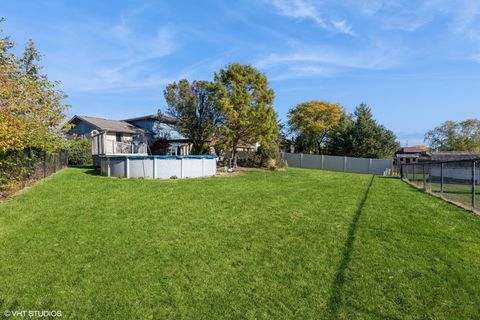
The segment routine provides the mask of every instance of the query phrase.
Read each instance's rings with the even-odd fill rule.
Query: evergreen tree
[[[352,130],[353,124],[352,115],[347,114],[342,117],[339,123],[338,128],[333,131],[330,135],[328,145],[328,152],[330,155],[334,155],[351,156],[352,152],[352,145],[353,141]]]
[[[41,56],[37,49],[36,49],[34,41],[31,39],[29,39],[26,44],[24,52],[20,60],[20,67],[27,75],[34,76],[38,76],[41,68],[38,63],[41,59]]]
[[[0,62],[2,66],[4,66],[8,64],[16,63],[16,56],[9,51],[14,47],[15,43],[11,40],[9,36],[3,36],[5,37],[0,37]],[[0,25],[5,19],[4,17],[0,17]],[[4,30],[0,29],[0,33]]]
[[[378,123],[373,117],[371,110],[366,104],[362,103],[356,109],[351,119],[345,118],[342,125],[333,133],[329,145],[329,150],[331,154],[337,155],[368,158],[387,158],[392,156],[395,151],[399,148],[399,144],[396,140],[394,133]]]

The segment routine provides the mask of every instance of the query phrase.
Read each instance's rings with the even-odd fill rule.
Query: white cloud
[[[342,21],[334,21],[332,22],[336,29],[346,34],[354,36],[355,34],[351,25],[350,25],[344,20],[340,20]]]
[[[402,53],[400,49],[391,50],[380,45],[377,45],[372,48],[364,51],[351,52],[346,50],[342,51],[334,48],[322,47],[303,47],[289,53],[275,54],[270,54],[254,63],[255,66],[266,71],[273,81],[277,81],[297,78],[316,77],[327,77],[352,70],[382,70],[394,68],[398,66],[402,63]]]
[[[300,72],[301,73],[312,75],[310,74],[325,74],[329,71],[324,67],[312,66],[305,66],[301,67],[292,67],[291,70]]]
[[[270,0],[271,4],[275,6],[280,12],[282,14],[286,16],[303,19],[310,19],[312,20],[321,27],[328,28],[327,24],[322,18],[317,11],[315,7],[307,3],[302,0]]]
[[[255,63],[258,68],[270,68],[278,65],[293,64],[299,64],[303,63],[311,66],[313,62],[319,67],[322,65],[326,65],[345,68],[360,69],[375,69],[377,70],[390,68],[399,64],[399,60],[400,52],[396,50],[389,50],[378,46],[367,51],[354,53],[350,52],[344,52],[330,48],[321,47],[303,48],[295,52],[287,54],[271,54]]]
[[[63,87],[66,91],[70,92],[126,90],[132,88],[159,86],[169,82],[172,78],[152,64],[153,60],[167,57],[181,48],[181,41],[176,29],[170,25],[160,26],[152,33],[137,32],[126,20],[122,19],[117,25],[93,24],[89,26],[67,25],[61,27],[61,32],[58,37],[64,48],[68,48],[69,52],[62,51],[62,55],[49,57],[56,63],[50,67],[52,78],[62,79]]]
[[[349,35],[354,35],[353,27],[343,20],[327,20],[322,17],[318,11],[317,7],[311,3],[304,0],[267,0],[270,4],[277,8],[280,14],[293,18],[311,20],[319,26],[327,30],[333,30]]]

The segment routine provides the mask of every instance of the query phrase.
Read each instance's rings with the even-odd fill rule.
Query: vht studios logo
[[[62,317],[62,311],[58,310],[8,310],[4,311],[4,313],[5,318],[14,317],[28,317],[33,318]]]

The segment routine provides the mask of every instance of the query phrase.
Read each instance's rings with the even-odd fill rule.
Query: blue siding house
[[[191,146],[190,140],[178,132],[174,126],[174,120],[169,118],[156,115],[150,115],[134,118],[122,120],[115,120],[86,116],[76,115],[67,122],[71,127],[67,132],[67,137],[72,138],[80,136],[93,139],[93,155],[131,153],[138,149],[134,141],[140,137],[144,137],[146,141],[146,149],[152,154],[167,155],[186,155],[190,154]]]

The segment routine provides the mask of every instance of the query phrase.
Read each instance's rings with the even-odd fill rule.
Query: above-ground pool
[[[101,174],[107,176],[134,178],[168,179],[171,178],[189,178],[211,176],[216,175],[216,163],[217,157],[214,155],[200,155],[178,156],[157,156],[135,155],[105,155],[100,157],[100,162]]]

